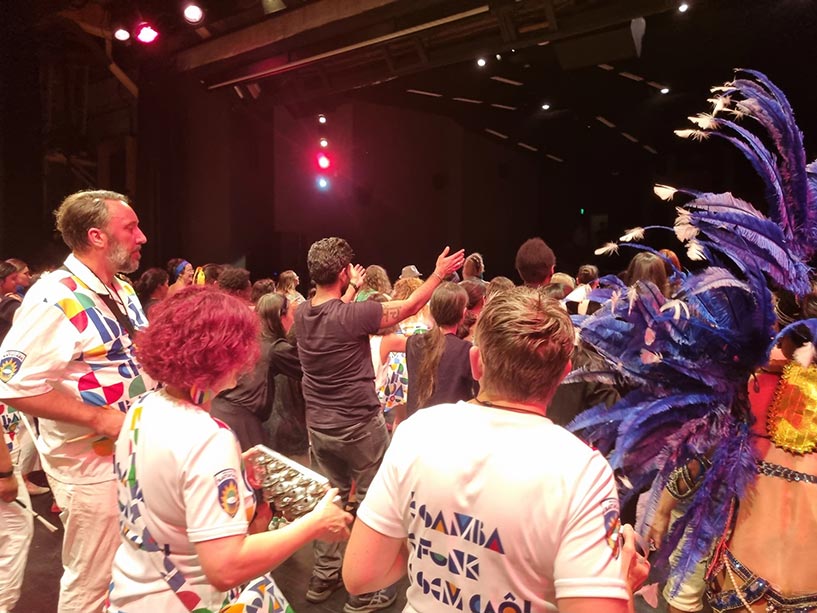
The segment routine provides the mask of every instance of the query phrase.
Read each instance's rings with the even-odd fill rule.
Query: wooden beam
[[[401,30],[392,33],[356,43],[305,58],[284,63],[254,71],[249,74],[242,74],[222,81],[207,85],[207,89],[211,90],[247,81],[265,78],[314,64],[321,61],[360,49],[377,45],[408,36],[449,23],[476,16],[489,11],[489,5],[475,7],[467,11]]]
[[[290,38],[308,31],[318,29],[338,21],[351,18],[366,12],[396,4],[399,0],[320,0],[275,16],[241,30],[227,34],[178,53],[175,58],[176,68],[181,71],[187,71],[202,67],[215,62],[235,57]]]

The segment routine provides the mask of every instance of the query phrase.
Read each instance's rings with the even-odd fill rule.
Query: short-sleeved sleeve
[[[344,325],[347,330],[357,335],[366,335],[375,334],[380,328],[380,324],[382,317],[382,304],[374,301],[366,301],[362,302],[351,302],[343,306]]]
[[[401,507],[400,480],[400,466],[405,467],[409,460],[403,452],[401,430],[398,429],[370,486],[357,512],[357,517],[369,527],[380,533],[393,538],[403,538],[407,536],[407,530]]]
[[[563,534],[561,536],[554,564],[554,585],[557,598],[589,597],[629,599],[628,590],[621,571],[619,506],[613,473],[608,464],[598,453],[594,452],[575,483]]]
[[[66,367],[78,354],[79,333],[57,302],[47,302],[43,300],[24,301],[15,316],[14,324],[0,347],[0,398],[28,397],[49,392],[52,388],[48,382],[63,379]]]
[[[190,541],[194,543],[230,536],[246,534],[254,509],[248,502],[250,494],[247,490],[241,468],[241,460],[234,434],[226,428],[219,428],[201,439],[189,454],[184,464],[181,484],[186,518],[187,534]]]

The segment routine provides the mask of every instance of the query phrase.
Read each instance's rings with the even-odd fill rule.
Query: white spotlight
[[[496,54],[496,56],[495,56],[497,60],[501,60],[502,58],[501,54]]]
[[[120,27],[114,31],[114,38],[118,40],[123,42],[129,40],[130,34],[127,29]]]
[[[684,13],[688,11],[690,7],[688,3],[684,2],[678,6],[678,11],[682,13]]]
[[[483,67],[486,66],[487,63],[485,59],[480,57],[480,58],[477,59],[477,64],[479,67]]]
[[[669,93],[670,91],[670,89],[666,87],[665,87],[660,90],[661,95],[662,94],[665,95]]]
[[[320,124],[325,124],[327,123],[327,119],[324,114],[320,114],[317,119]]]
[[[543,104],[542,104],[541,108],[546,111],[550,109],[550,105],[546,103],[545,103]]]
[[[328,140],[325,138],[321,138],[319,142],[320,146],[323,148],[329,147],[328,146]]]
[[[194,25],[198,24],[202,21],[204,17],[204,13],[201,7],[195,4],[190,3],[184,8],[183,13],[185,20],[189,23]]]

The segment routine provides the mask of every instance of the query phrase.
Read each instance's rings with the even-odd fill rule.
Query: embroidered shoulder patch
[[[14,350],[7,350],[0,359],[0,381],[7,383],[16,375],[26,357],[26,354],[22,352]]]
[[[240,507],[237,471],[233,469],[226,469],[217,473],[214,478],[217,486],[217,494],[220,505],[224,511],[232,517],[235,517]]]
[[[620,534],[621,526],[619,512],[619,504],[617,499],[613,498],[609,498],[602,501],[601,505],[604,523],[606,542],[611,549],[614,557],[618,557],[620,549]]]

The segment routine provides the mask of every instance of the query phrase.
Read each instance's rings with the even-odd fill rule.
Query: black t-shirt
[[[409,381],[409,390],[407,402],[407,414],[411,415],[419,409],[444,403],[452,403],[462,400],[468,400],[475,397],[478,385],[473,379],[470,366],[469,352],[472,344],[452,334],[445,334],[445,346],[437,369],[435,387],[430,397],[424,402],[422,407],[417,407],[416,396],[412,391],[418,367],[423,356],[418,346],[421,335],[414,335],[407,338],[406,351],[406,362]]]
[[[376,394],[369,336],[378,332],[382,315],[382,304],[370,301],[346,303],[334,298],[315,307],[310,299],[298,306],[295,315],[295,325],[298,342],[298,351],[303,372],[302,388],[306,406],[306,418],[308,426],[320,429],[332,429],[364,422],[381,408]]]

